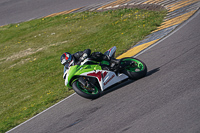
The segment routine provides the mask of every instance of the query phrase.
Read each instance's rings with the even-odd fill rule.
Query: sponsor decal
[[[113,74],[110,79],[109,79],[103,84],[105,85],[112,80],[115,76],[114,74]]]

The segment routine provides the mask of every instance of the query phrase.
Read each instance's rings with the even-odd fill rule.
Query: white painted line
[[[26,123],[40,115],[54,107],[59,104],[63,102],[71,97],[77,93],[74,93],[72,94],[59,102],[50,107],[36,115],[24,122],[17,126],[6,132],[7,133],[11,132],[12,131]]]

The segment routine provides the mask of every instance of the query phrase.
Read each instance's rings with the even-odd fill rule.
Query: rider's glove
[[[85,52],[80,59],[83,60],[85,60],[88,56]]]

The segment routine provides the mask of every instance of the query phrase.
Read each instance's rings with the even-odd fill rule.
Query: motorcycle
[[[122,81],[126,79],[131,79],[136,80],[141,78],[145,76],[147,72],[147,68],[145,64],[145,63],[138,59],[132,57],[128,57],[120,59],[116,59],[114,58],[116,50],[116,46],[115,46],[105,52],[104,54],[110,57],[115,59],[110,61],[103,61],[99,62],[95,61],[90,58],[85,59],[85,60],[78,65],[70,66],[69,67],[64,73],[63,77],[65,80],[65,85],[70,88],[73,88],[76,93],[81,96],[88,99],[95,99],[99,97],[100,97],[101,92],[105,90],[111,86]]]

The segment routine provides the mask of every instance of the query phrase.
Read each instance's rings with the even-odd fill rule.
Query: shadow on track
[[[157,68],[156,68],[146,73],[148,74],[144,77],[152,76],[151,75],[159,71],[160,69],[160,67],[159,67]]]

